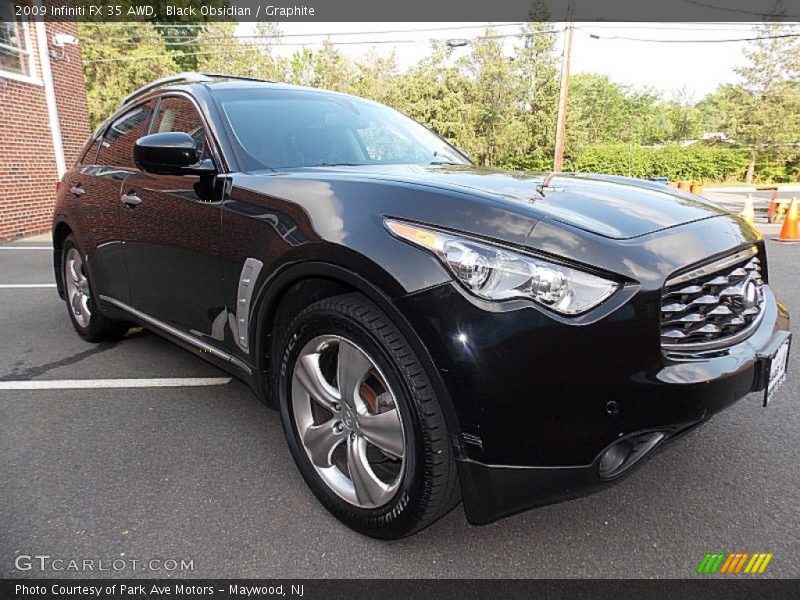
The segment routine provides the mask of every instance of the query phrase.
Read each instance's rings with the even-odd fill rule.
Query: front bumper
[[[758,328],[749,338],[736,345],[703,358],[663,353],[659,340],[659,320],[653,313],[654,299],[642,293],[605,319],[581,326],[564,325],[536,308],[493,312],[478,306],[456,286],[447,284],[406,297],[399,304],[428,349],[446,389],[460,429],[456,449],[466,516],[471,523],[485,523],[527,508],[577,496],[610,484],[654,451],[764,385],[758,354],[789,326],[789,314],[766,287],[765,314]],[[645,449],[623,469],[601,477],[601,460],[606,450],[623,439]]]

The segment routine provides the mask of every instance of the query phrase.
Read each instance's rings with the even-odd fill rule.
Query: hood
[[[329,167],[302,169],[307,175],[310,171],[352,175],[359,178],[376,179],[430,186],[473,194],[497,201],[512,203],[518,208],[522,205],[530,208],[532,216],[547,217],[608,238],[623,239],[636,237],[684,224],[726,214],[725,210],[698,196],[649,181],[615,176],[575,174],[537,174],[489,169],[466,165],[462,166],[438,165],[429,166],[407,165],[378,166]]]

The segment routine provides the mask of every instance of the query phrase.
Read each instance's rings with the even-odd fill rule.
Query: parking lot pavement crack
[[[0,381],[29,381],[52,370],[77,363],[87,358],[114,348],[119,343],[119,341],[100,343],[86,350],[67,357],[38,366],[34,366],[19,370],[17,366],[12,369],[11,373],[0,376]]]

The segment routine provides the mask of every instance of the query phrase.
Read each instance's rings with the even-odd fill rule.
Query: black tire
[[[383,311],[361,294],[353,293],[322,300],[302,310],[278,339],[276,390],[278,395],[283,426],[292,455],[309,487],[323,505],[337,518],[352,529],[371,537],[382,539],[396,539],[410,535],[428,526],[451,510],[460,500],[460,490],[454,458],[444,417],[428,375],[409,343]],[[405,465],[394,496],[385,505],[375,508],[364,508],[349,502],[333,491],[319,475],[299,437],[291,399],[294,368],[302,347],[320,335],[340,336],[358,345],[379,369],[395,392],[395,403],[402,420],[405,439]]]
[[[86,257],[73,236],[69,234],[63,243],[61,255],[61,273],[64,290],[64,297],[71,322],[78,334],[88,342],[100,342],[120,339],[126,334],[130,327],[130,323],[109,318],[100,312],[89,273],[86,267]],[[68,279],[71,275],[67,270],[67,258],[72,250],[77,252],[82,262],[81,272],[86,278],[89,291],[87,303],[90,314],[89,323],[82,324],[72,307]]]

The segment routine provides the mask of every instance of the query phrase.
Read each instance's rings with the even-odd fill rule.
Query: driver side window
[[[136,169],[133,157],[133,151],[135,143],[139,138],[147,134],[154,108],[153,103],[149,102],[134,108],[123,114],[112,122],[104,134],[96,164],[127,169]]]
[[[183,97],[177,96],[167,96],[162,98],[152,133],[173,132],[181,132],[189,134],[195,141],[204,159],[210,157],[205,128],[203,121],[191,101]]]

